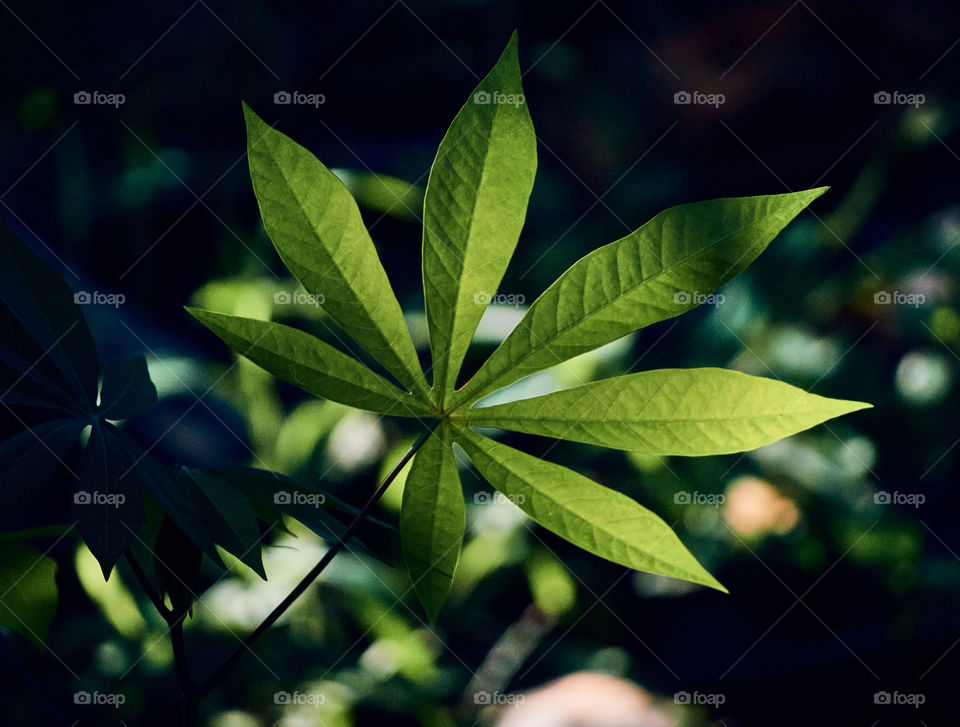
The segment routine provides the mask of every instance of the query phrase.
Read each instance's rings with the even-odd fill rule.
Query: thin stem
[[[199,723],[199,704],[200,696],[195,690],[184,696],[182,723],[183,727],[196,727]]]
[[[302,595],[329,564],[337,554],[343,550],[346,544],[400,472],[433,432],[439,422],[434,422],[411,446],[380,483],[370,498],[346,528],[340,538],[328,549],[320,560],[281,602],[243,641],[225,660],[221,666],[204,682],[198,686],[194,695],[199,698],[209,693],[224,677],[228,672],[260,636],[276,622],[297,599]]]
[[[198,723],[198,710],[199,702],[196,687],[190,675],[183,631],[183,622],[189,612],[177,613],[172,609],[166,607],[162,597],[150,581],[141,565],[129,549],[126,553],[126,558],[134,574],[156,609],[168,625],[173,653],[175,670],[182,694],[184,698],[182,722],[183,727],[195,727]]]
[[[183,697],[183,710],[181,723],[183,727],[197,727],[199,714],[199,697],[194,682],[190,676],[183,632],[183,621],[187,615],[187,611],[184,611],[170,623],[170,635],[174,658],[175,669]]]
[[[189,694],[196,690],[189,673],[183,633],[183,621],[186,617],[186,611],[182,615],[170,624],[170,634],[174,657],[176,674],[182,690],[184,694]]]

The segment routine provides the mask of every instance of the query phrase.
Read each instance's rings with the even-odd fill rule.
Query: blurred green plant
[[[0,446],[2,508],[8,516],[29,507],[65,468],[73,478],[71,513],[81,537],[107,579],[122,555],[169,628],[174,662],[185,700],[184,722],[196,724],[200,699],[212,690],[259,636],[275,623],[343,548],[408,463],[400,509],[402,551],[413,587],[429,618],[435,621],[454,580],[464,535],[466,509],[452,444],[460,445],[482,477],[538,523],[585,550],[624,566],[724,590],[660,517],[630,498],[570,470],[500,443],[477,429],[505,429],[624,450],[644,456],[703,456],[751,450],[868,405],[816,396],[786,384],[723,369],[666,369],[619,376],[528,399],[483,405],[486,397],[522,379],[693,309],[747,267],[791,220],[826,190],[715,200],[670,208],[634,232],[581,258],[540,296],[476,373],[458,388],[463,361],[490,300],[495,298],[521,232],[536,170],[536,140],[523,93],[515,34],[500,59],[462,107],[440,145],[423,197],[423,281],[431,366],[425,373],[401,309],[357,207],[356,194],[371,207],[394,215],[421,199],[420,189],[389,177],[336,174],[245,106],[251,178],[265,228],[283,262],[321,308],[382,370],[300,330],[274,322],[188,307],[189,312],[239,353],[277,378],[334,403],[419,421],[424,429],[359,511],[329,497],[330,505],[354,515],[348,525],[310,502],[325,493],[276,473],[246,468],[203,470],[164,466],[116,423],[149,410],[158,397],[144,357],[101,365],[77,300],[58,275],[0,226],[0,317],[5,333],[0,355],[4,405],[43,412],[38,421]],[[265,533],[282,529],[285,514],[333,542],[319,561],[208,679],[195,683],[187,664],[182,626],[203,587],[199,575],[204,555],[223,568],[218,546],[266,578],[261,553]],[[0,622],[40,643],[55,611],[55,562],[22,542],[41,534],[8,532],[0,561],[0,583],[8,593]],[[545,613],[562,614],[573,604],[575,590],[560,570],[531,563],[529,581]],[[84,555],[82,581],[100,600],[123,598],[93,580]],[[136,636],[145,627],[128,612],[116,626]],[[142,549],[152,555],[153,579],[134,553]],[[270,426],[254,432],[260,441],[269,436]],[[418,642],[406,633],[396,643]],[[422,654],[410,670],[421,671]]]
[[[56,272],[32,252],[0,220],[0,324],[4,332],[0,353],[0,383],[4,407],[24,430],[0,443],[0,507],[5,528],[0,537],[0,588],[4,592],[0,623],[42,647],[57,607],[56,561],[48,553],[64,538],[78,534],[88,550],[78,551],[77,574],[93,600],[110,600],[109,618],[121,633],[132,634],[139,626],[129,612],[130,596],[117,579],[106,583],[122,555],[167,625],[185,694],[196,691],[185,668],[182,625],[206,586],[199,572],[205,556],[224,573],[226,569],[219,548],[236,558],[266,580],[261,554],[270,533],[285,531],[284,517],[291,517],[325,539],[335,539],[347,531],[333,511],[356,514],[357,510],[321,490],[271,471],[242,467],[203,470],[179,466],[168,468],[123,428],[122,421],[147,412],[156,403],[157,393],[143,356],[101,364],[81,307],[89,293],[73,293]],[[44,553],[26,543],[54,540]],[[144,554],[149,558],[154,577],[140,564]],[[47,502],[54,491],[66,496]],[[88,567],[96,563],[103,580]],[[71,524],[61,523],[67,511]]]

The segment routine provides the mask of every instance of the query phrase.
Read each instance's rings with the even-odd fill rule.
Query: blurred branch
[[[386,475],[364,506],[358,511],[339,539],[330,547],[319,561],[281,602],[242,642],[207,680],[198,685],[193,682],[189,671],[183,629],[183,621],[188,614],[187,610],[178,611],[167,607],[160,593],[153,585],[135,556],[128,550],[126,557],[132,571],[157,610],[169,626],[176,673],[183,696],[183,726],[192,727],[198,724],[200,700],[214,688],[260,636],[274,624],[309,587],[347,543],[395,479],[435,429],[439,422],[434,422],[419,437]]]
[[[198,724],[198,715],[199,697],[195,686],[190,676],[183,633],[183,621],[187,615],[188,611],[184,611],[170,624],[170,634],[174,657],[175,669],[184,699],[183,712],[183,727],[193,727]]]
[[[520,619],[509,626],[490,650],[479,668],[465,689],[460,709],[464,715],[475,715],[469,717],[469,721],[474,721],[477,708],[474,695],[483,691],[492,693],[505,691],[508,684],[526,660],[556,623],[556,619],[542,610],[534,604],[529,604]]]
[[[354,534],[360,524],[365,520],[375,504],[380,500],[390,485],[435,429],[439,422],[434,422],[418,438],[384,478],[368,501],[360,510],[344,531],[342,536],[330,547],[319,561],[281,602],[243,641],[226,659],[220,667],[189,696],[197,701],[211,691],[250,648],[255,641],[281,617],[286,611],[308,588],[330,563],[337,554],[343,550],[347,542]]]
[[[156,609],[168,625],[174,659],[175,670],[184,700],[183,713],[183,726],[192,727],[198,723],[198,708],[199,698],[197,694],[196,686],[190,676],[183,632],[183,621],[189,613],[186,609],[177,614],[173,609],[167,608],[159,591],[153,586],[136,557],[128,549],[126,556],[129,566]]]

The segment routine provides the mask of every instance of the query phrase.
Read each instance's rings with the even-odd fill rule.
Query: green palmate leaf
[[[157,399],[157,391],[150,377],[145,357],[141,355],[133,358],[109,363],[104,366],[100,396],[99,414],[104,417],[115,420],[129,417],[142,412],[154,405]]]
[[[326,313],[405,386],[416,392],[425,392],[426,383],[400,307],[354,200],[341,181],[308,151],[265,123],[244,104],[248,138],[248,154],[251,177],[265,228],[284,263],[310,293],[323,296]]]
[[[536,522],[576,545],[596,555],[631,568],[699,583],[726,592],[725,588],[698,563],[667,524],[653,513],[624,495],[601,485],[567,468],[550,463],[479,435],[465,428],[457,428],[454,439],[462,446],[481,475],[501,492],[508,496]]]
[[[648,454],[694,456],[723,454],[754,449],[809,428],[823,421],[871,406],[860,402],[832,399],[812,394],[782,382],[722,368],[654,370],[603,380],[559,392],[495,406],[467,410],[460,415],[469,425],[495,427]]]
[[[68,395],[67,402],[88,412],[95,405],[99,367],[95,346],[79,306],[75,304],[74,294],[54,270],[25,246],[0,219],[0,301],[4,310],[0,313],[0,330],[5,334],[0,347],[0,360],[17,361],[20,375],[32,375],[33,370]]]
[[[134,471],[136,461],[126,449],[117,446],[110,425],[94,424],[77,468],[79,480],[73,494],[72,512],[79,533],[90,550],[100,563],[105,578],[109,578],[113,566],[129,545],[143,520],[142,486]]]
[[[0,548],[0,623],[30,639],[38,647],[42,647],[55,613],[58,599],[58,590],[55,578],[57,567],[53,559],[20,542],[4,542]]]
[[[449,591],[464,532],[464,504],[451,443],[460,442],[482,475],[517,502],[534,520],[594,554],[631,567],[724,589],[687,551],[667,524],[631,499],[563,467],[545,462],[477,434],[470,427],[496,427],[658,455],[710,455],[754,448],[866,405],[815,396],[782,383],[717,369],[667,370],[630,375],[528,400],[484,408],[466,408],[488,394],[546,368],[598,348],[639,329],[690,310],[748,266],[798,213],[826,190],[714,200],[667,209],[633,233],[591,253],[574,264],[534,302],[520,322],[462,389],[455,389],[461,366],[486,306],[501,283],[523,225],[536,170],[536,140],[524,98],[514,34],[497,63],[457,115],[441,142],[423,197],[424,222],[422,264],[427,327],[433,363],[432,389],[428,387],[399,305],[348,186],[375,208],[395,212],[421,192],[396,180],[340,171],[343,183],[306,150],[270,127],[245,106],[251,176],[265,227],[284,263],[309,292],[323,296],[325,311],[409,393],[319,339],[279,324],[187,309],[236,351],[281,379],[326,399],[381,413],[441,420],[414,457],[401,505],[400,527],[405,559],[418,596],[433,620]],[[270,473],[226,475],[268,527],[282,527],[284,514],[296,518],[323,535],[342,533],[342,525],[323,510],[320,494]],[[214,518],[188,493],[146,482],[179,528],[197,543],[251,540],[253,530],[247,509],[227,534],[209,534]],[[8,363],[0,348],[0,381]]]
[[[819,189],[780,195],[719,199],[674,207],[662,212],[632,234],[598,249],[576,262],[532,304],[525,317],[457,395],[457,404],[469,402],[538,371],[615,340],[635,330],[678,315],[696,306],[708,295],[745,269],[796,215],[827,189]]]
[[[240,354],[248,358],[280,379],[300,387],[309,393],[358,408],[400,416],[422,416],[429,413],[428,407],[420,400],[396,387],[356,360],[310,334],[281,324],[188,308],[190,313]]]
[[[436,429],[416,455],[405,483],[401,508],[400,525],[404,559],[416,593],[431,621],[435,621],[449,591],[458,560],[465,527],[465,505],[447,428]]]
[[[422,270],[435,385],[440,403],[455,386],[457,374],[476,327],[491,297],[495,294],[515,248],[523,224],[536,170],[536,139],[523,94],[517,51],[517,38],[515,33],[500,59],[459,112],[442,141],[430,173],[425,197]]]

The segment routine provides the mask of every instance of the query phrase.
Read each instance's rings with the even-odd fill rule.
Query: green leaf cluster
[[[523,226],[537,163],[536,137],[523,95],[515,35],[492,70],[476,87],[441,141],[424,196],[422,270],[431,366],[424,372],[390,283],[350,192],[316,157],[245,108],[250,171],[264,226],[281,258],[307,291],[321,298],[329,318],[379,366],[376,372],[354,356],[288,326],[194,309],[189,311],[235,350],[278,377],[315,395],[382,414],[439,422],[414,459],[405,485],[400,520],[404,557],[417,594],[431,619],[436,617],[450,587],[464,534],[465,506],[452,444],[460,446],[481,476],[516,502],[532,520],[592,553],[625,566],[725,589],[687,550],[666,522],[638,503],[567,468],[538,459],[478,432],[476,428],[497,428],[657,455],[701,456],[749,450],[868,405],[813,395],[784,383],[719,369],[659,370],[625,375],[530,399],[486,407],[476,405],[485,396],[530,375],[611,342],[641,328],[680,315],[744,270],[793,218],[824,192],[824,188],[785,194],[713,200],[669,208],[632,233],[598,249],[576,262],[536,299],[517,326],[464,386],[456,387],[460,368],[487,303],[501,283]]]

